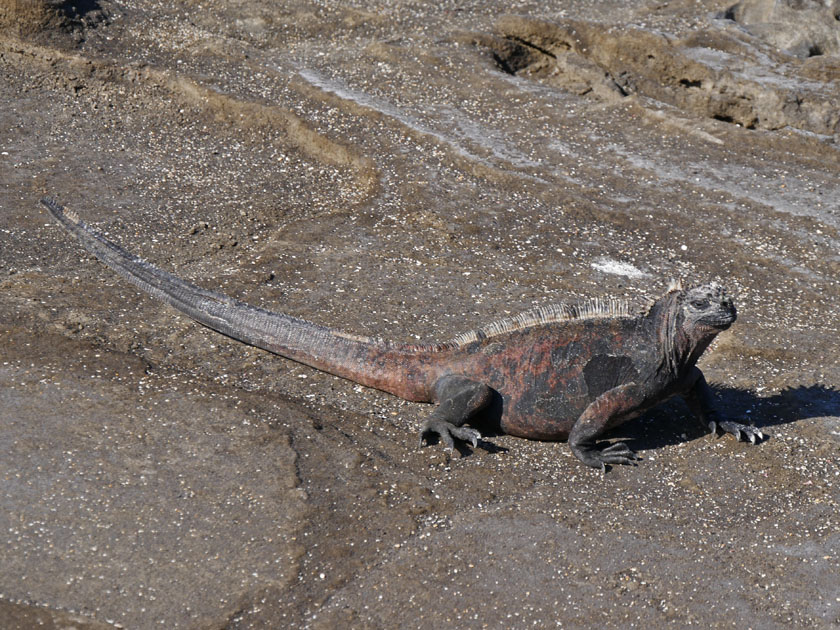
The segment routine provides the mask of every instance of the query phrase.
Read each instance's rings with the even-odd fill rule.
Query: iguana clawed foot
[[[482,436],[479,431],[468,427],[457,426],[447,421],[434,417],[430,417],[422,425],[420,437],[420,448],[426,443],[432,435],[437,435],[441,441],[449,451],[454,451],[455,447],[454,439],[458,439],[471,444],[473,448],[477,447],[478,443]]]
[[[765,437],[762,431],[753,426],[725,420],[720,422],[710,421],[708,426],[715,435],[718,427],[726,433],[731,433],[739,442],[742,436],[753,444]]]
[[[605,465],[633,465],[640,457],[625,444],[621,442],[619,442],[598,450],[594,444],[574,444],[570,445],[573,452],[579,459],[589,466],[596,468],[605,469]]]
[[[476,430],[462,425],[476,416],[491,402],[493,391],[485,384],[457,375],[446,375],[437,381],[434,388],[435,399],[438,404],[430,416],[423,424],[421,428],[420,447],[432,435],[437,435],[449,451],[453,451],[455,447],[454,440],[458,439],[469,443],[475,448],[482,435]]]

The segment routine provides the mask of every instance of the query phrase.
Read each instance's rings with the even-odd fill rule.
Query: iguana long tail
[[[203,289],[153,266],[88,228],[74,212],[66,210],[54,200],[45,197],[41,202],[62,226],[77,238],[85,248],[123,277],[151,295],[169,304],[199,323],[234,339],[355,382],[389,392],[408,400],[430,401],[430,390],[434,380],[433,367],[428,359],[437,351],[432,347],[391,344],[383,341],[350,335],[281,313],[270,312],[217,293]]]

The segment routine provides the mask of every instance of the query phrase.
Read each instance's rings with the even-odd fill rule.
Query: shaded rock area
[[[788,126],[823,135],[836,135],[840,121],[838,79],[840,75],[840,60],[834,58],[822,68],[820,81],[791,84],[789,78],[804,74],[801,64],[784,55],[775,54],[722,24],[713,24],[705,29],[695,29],[680,40],[657,32],[575,20],[545,21],[513,16],[500,19],[495,26],[502,40],[482,38],[478,41],[490,47],[503,70],[512,74],[536,78],[545,83],[583,94],[591,93],[609,101],[635,94],[654,105],[666,103],[695,116],[705,116],[750,128],[777,129]],[[825,24],[825,14],[813,21],[823,26],[827,36],[806,45],[815,50],[836,50],[829,40],[840,36],[840,23]],[[768,26],[762,39],[778,45],[778,36],[793,29],[800,34],[799,28],[786,21],[784,27]],[[733,12],[732,20],[741,21],[752,14],[746,10]]]
[[[78,41],[83,39],[83,31],[107,19],[107,12],[100,0],[3,0],[0,4],[0,31],[25,38],[58,41],[63,37],[69,36]]]
[[[840,184],[838,6],[820,2],[506,2],[360,2],[176,0],[0,1],[0,608],[0,628],[136,629],[633,627],[832,628],[840,624],[840,524]],[[599,472],[582,466],[563,445],[493,435],[450,456],[438,447],[417,448],[418,428],[429,409],[322,374],[209,332],[135,290],[79,248],[37,204],[43,195],[56,196],[96,229],[164,269],[244,301],[358,334],[409,342],[441,340],[542,304],[618,297],[641,308],[673,279],[722,282],[734,294],[740,318],[703,357],[701,366],[729,416],[759,425],[770,437],[756,446],[703,434],[680,401],[672,401],[612,432],[644,457],[638,466]]]

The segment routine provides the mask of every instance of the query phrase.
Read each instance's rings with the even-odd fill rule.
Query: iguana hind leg
[[[432,435],[438,435],[441,441],[451,452],[455,448],[454,440],[459,439],[476,446],[481,435],[477,430],[462,426],[487,407],[493,398],[493,390],[488,386],[459,375],[447,375],[439,379],[434,386],[435,401],[437,405],[421,427],[420,446]]]

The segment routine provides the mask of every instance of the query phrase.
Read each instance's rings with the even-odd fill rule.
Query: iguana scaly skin
[[[230,337],[312,367],[414,401],[437,404],[421,428],[421,442],[435,434],[452,450],[455,438],[477,444],[479,432],[463,425],[491,419],[507,434],[538,440],[568,440],[572,452],[589,467],[632,463],[637,457],[623,442],[600,449],[595,441],[607,431],[673,396],[682,395],[697,418],[714,432],[719,427],[740,439],[742,433],[753,443],[764,435],[754,427],[722,419],[712,406],[712,394],[696,362],[715,336],[736,321],[736,309],[724,289],[715,282],[690,288],[673,287],[643,314],[635,314],[622,302],[592,303],[582,306],[551,306],[459,336],[448,343],[424,345],[400,344],[347,334],[280,313],[270,312],[198,287],[150,265],[88,228],[77,216],[50,199],[41,200],[54,217],[92,253],[126,279],[204,325]]]

